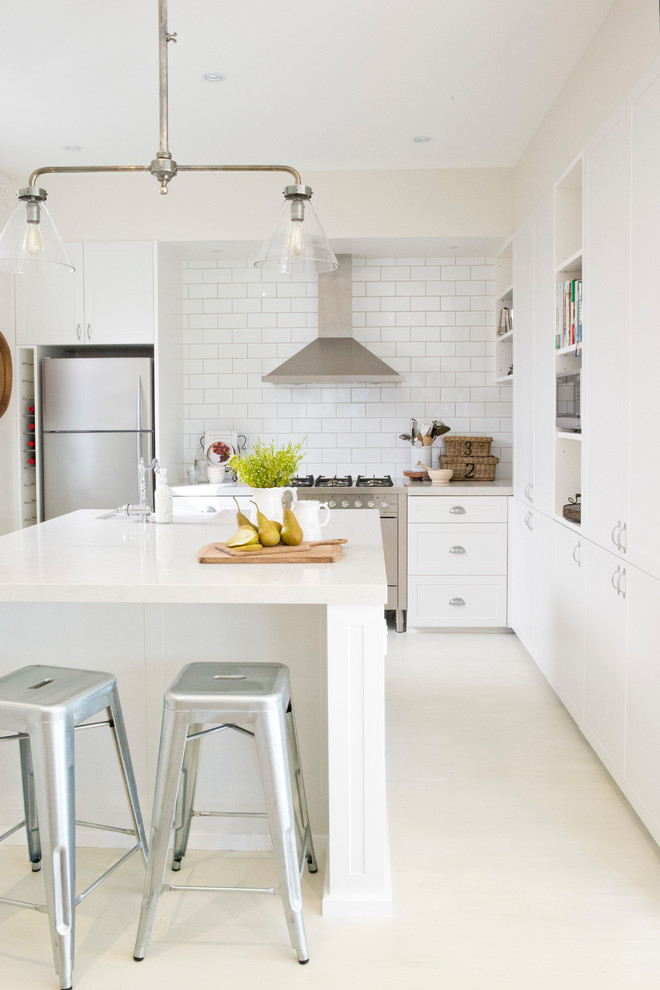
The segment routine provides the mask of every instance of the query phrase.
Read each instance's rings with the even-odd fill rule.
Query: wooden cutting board
[[[264,548],[260,551],[250,552],[237,551],[220,542],[211,543],[198,550],[198,562],[204,563],[330,563],[340,559],[342,555],[342,545],[348,541],[344,539],[333,541],[321,541],[314,543],[303,543],[295,547],[280,546]]]

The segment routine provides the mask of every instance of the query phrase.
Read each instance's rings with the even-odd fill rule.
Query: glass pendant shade
[[[303,186],[295,186],[285,188],[285,201],[278,215],[275,226],[254,262],[256,267],[281,273],[312,275],[337,269],[338,263],[320,224],[310,200],[311,188]]]
[[[21,190],[19,194],[19,202],[0,235],[0,270],[17,274],[62,272],[75,270],[52,220],[44,201],[46,195],[23,195],[27,190]]]

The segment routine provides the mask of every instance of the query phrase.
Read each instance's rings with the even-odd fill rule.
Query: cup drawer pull
[[[456,554],[461,555],[466,553],[465,547],[458,545],[449,548],[449,554]]]
[[[463,506],[454,506],[449,509],[450,514],[465,514],[466,510]]]
[[[449,600],[449,605],[455,607],[462,607],[466,604],[464,599],[460,597],[455,597]]]

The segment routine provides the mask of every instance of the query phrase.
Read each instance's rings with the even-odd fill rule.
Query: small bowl
[[[448,484],[453,474],[453,471],[448,469],[436,469],[428,468],[428,475],[430,478],[433,485],[441,485]]]

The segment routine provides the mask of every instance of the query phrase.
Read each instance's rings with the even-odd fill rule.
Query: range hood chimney
[[[318,337],[267,375],[262,376],[262,381],[280,384],[346,384],[393,383],[401,381],[401,375],[352,337],[352,260],[350,255],[336,255],[340,266],[335,271],[318,274]]]

